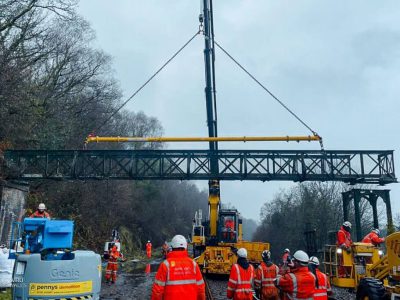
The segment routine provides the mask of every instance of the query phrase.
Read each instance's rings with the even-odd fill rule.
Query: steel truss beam
[[[352,189],[342,193],[344,221],[349,221],[349,204],[353,202],[354,209],[355,229],[357,240],[359,241],[362,239],[363,235],[361,224],[361,217],[360,204],[362,199],[367,200],[372,207],[374,228],[379,228],[379,223],[377,202],[378,198],[382,199],[386,206],[387,227],[388,235],[396,231],[393,225],[393,221],[391,205],[390,200],[390,189],[383,189],[379,190],[375,189]]]
[[[201,180],[218,179],[222,180],[299,181],[341,181],[353,184],[359,183],[386,184],[396,182],[394,164],[393,151],[317,151],[265,150],[220,150],[213,152],[206,150],[67,150],[63,151],[53,150],[14,150],[6,152],[5,156],[10,178],[29,180],[42,179],[95,179],[166,180]],[[219,171],[215,174],[211,173],[210,163],[215,157],[218,161]]]

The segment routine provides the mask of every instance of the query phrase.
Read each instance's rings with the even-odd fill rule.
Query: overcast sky
[[[327,150],[345,149],[362,150],[395,150],[396,170],[400,171],[400,100],[400,1],[342,1],[300,0],[294,1],[252,0],[214,0],[215,39],[322,136]],[[145,81],[180,47],[197,31],[200,0],[120,0],[116,1],[96,0],[81,0],[79,12],[89,21],[97,36],[96,45],[112,56],[115,73],[126,98]],[[199,36],[150,84],[126,108],[130,110],[141,111],[160,120],[165,130],[165,136],[207,136],[205,100],[204,94],[203,37]],[[219,136],[282,135],[309,135],[308,131],[284,110],[230,61],[222,52],[217,50],[216,61]],[[286,182],[234,182],[221,182],[222,201],[234,204],[245,217],[258,220],[261,206],[281,189],[293,185]],[[281,143],[225,144],[219,148],[232,149],[319,149],[318,143],[291,144]],[[399,213],[400,184],[390,184],[393,213]],[[206,148],[207,144],[178,144],[168,148]],[[206,182],[199,182],[199,186],[206,187]]]

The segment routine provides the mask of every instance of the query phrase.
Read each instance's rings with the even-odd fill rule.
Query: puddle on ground
[[[107,300],[140,299],[150,299],[151,294],[151,290],[156,272],[162,260],[158,259],[159,260],[154,260],[148,263],[142,261],[138,262],[130,262],[124,263],[118,275],[116,284],[110,285],[106,284],[103,279],[102,285],[101,300]]]

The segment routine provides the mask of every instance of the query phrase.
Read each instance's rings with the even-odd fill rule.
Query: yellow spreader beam
[[[117,143],[126,142],[215,142],[243,142],[266,141],[283,141],[285,142],[294,141],[298,142],[303,141],[320,141],[323,139],[319,136],[316,135],[312,136],[287,136],[253,137],[244,136],[242,137],[108,137],[92,136],[88,136],[85,143],[90,143],[94,142],[98,143],[105,142],[119,142]]]

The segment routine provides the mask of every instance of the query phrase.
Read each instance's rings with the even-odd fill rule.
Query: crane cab
[[[242,239],[241,232],[241,225],[242,221],[237,210],[235,209],[221,209],[219,213],[218,228],[218,243],[230,243],[234,244]]]

